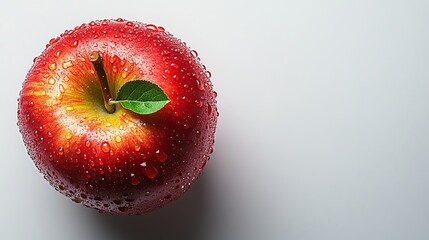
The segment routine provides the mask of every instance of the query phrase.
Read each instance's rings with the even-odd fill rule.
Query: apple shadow
[[[202,239],[204,225],[207,221],[207,181],[208,179],[203,172],[197,180],[193,184],[187,193],[175,201],[167,205],[160,209],[138,216],[129,216],[102,214],[95,212],[92,215],[100,226],[101,230],[113,239],[139,240],[144,239],[188,239],[186,240]]]

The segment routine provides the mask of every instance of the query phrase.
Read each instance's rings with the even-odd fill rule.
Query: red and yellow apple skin
[[[196,53],[161,27],[118,19],[97,21],[82,25],[51,40],[41,55],[35,59],[23,85],[19,100],[18,113],[18,125],[29,154],[45,178],[60,192],[77,202],[103,212],[130,214],[139,214],[159,208],[181,196],[200,174],[209,159],[212,149],[217,118],[216,94],[210,81],[210,74],[201,63]],[[140,115],[125,109],[116,103],[116,111],[111,114],[105,110],[100,84],[89,57],[94,50],[100,52],[112,94],[114,99],[123,83],[133,80],[147,80],[160,86],[171,101],[158,112],[148,115]]]

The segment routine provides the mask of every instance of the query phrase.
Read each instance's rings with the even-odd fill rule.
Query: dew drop
[[[148,24],[146,27],[148,28],[146,29],[155,30],[158,28],[156,26],[152,24]]]
[[[52,63],[48,66],[50,70],[55,70],[56,68],[56,63]]]
[[[146,177],[150,179],[152,179],[156,177],[158,173],[158,170],[154,167],[149,165],[144,168],[143,167],[143,172]]]
[[[77,41],[79,40],[75,40],[72,44],[73,47],[77,47],[79,42]]]
[[[65,154],[64,153],[64,148],[62,147],[61,146],[58,150],[58,154],[61,155]]]
[[[164,152],[161,150],[157,150],[155,153],[157,160],[162,163],[166,161],[168,157],[168,155]]]
[[[211,78],[211,72],[210,71],[206,71],[206,76],[209,78]]]
[[[195,105],[199,107],[202,107],[203,105],[202,101],[201,101],[197,99],[196,101],[195,99]]]
[[[211,114],[213,110],[211,105],[209,103],[208,106],[207,111],[209,115]]]
[[[173,67],[175,69],[179,69],[179,65],[178,65],[174,63],[169,64],[172,66],[170,67]]]
[[[204,91],[205,88],[203,83],[201,82],[203,81],[196,80],[197,84],[197,88],[201,91]]]
[[[198,55],[197,51],[193,50],[192,49],[190,53],[195,57],[198,57]]]
[[[80,153],[81,155],[81,149],[77,147],[75,150],[75,153],[79,155]]]
[[[119,143],[123,140],[122,139],[119,135],[115,137],[115,141],[118,143]]]
[[[140,180],[137,176],[133,175],[131,178],[131,182],[130,180],[131,185],[136,186],[139,184],[140,184]]]
[[[101,150],[105,153],[109,153],[109,152],[111,149],[110,144],[107,142],[103,142],[101,145]]]
[[[65,136],[67,140],[68,140],[72,138],[72,133],[71,132],[67,132]]]
[[[48,138],[52,138],[53,137],[53,133],[49,131],[47,134]]]
[[[63,63],[62,66],[65,70],[66,69],[73,66],[73,63],[71,61],[67,61]]]
[[[48,82],[49,84],[54,85],[56,81],[55,79],[51,78],[50,78]]]
[[[88,139],[85,143],[86,148],[87,147],[90,147],[91,145],[91,143]]]
[[[122,72],[121,76],[122,78],[126,78],[129,74],[127,71],[127,67],[126,69],[125,67],[124,72]]]

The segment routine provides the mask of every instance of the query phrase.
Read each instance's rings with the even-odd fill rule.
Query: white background
[[[211,239],[293,239],[429,239],[429,1],[382,1],[230,1],[119,1],[100,0],[70,1],[4,1],[0,8],[1,127],[0,206],[0,239],[104,239]],[[27,155],[16,125],[16,113],[18,93],[35,56],[39,55],[48,41],[65,30],[92,20],[118,17],[161,25],[196,50],[213,75],[212,80],[218,95],[220,114],[214,154],[199,180],[184,197],[160,210],[143,216],[131,217],[103,215],[74,203],[54,190],[43,178]]]

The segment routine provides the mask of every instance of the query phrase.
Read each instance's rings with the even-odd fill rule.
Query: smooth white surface
[[[191,239],[319,239],[429,239],[429,96],[429,1],[416,1],[226,1],[111,1],[87,0],[83,1],[6,1],[0,9],[1,126],[0,209],[0,239]],[[215,150],[211,161],[193,188],[181,199],[158,211],[139,217],[124,217],[106,216],[76,204],[54,191],[38,172],[27,155],[16,125],[16,100],[22,83],[34,57],[41,53],[48,41],[65,30],[92,20],[118,17],[161,25],[195,49],[213,74],[212,80],[218,93],[220,114]]]

